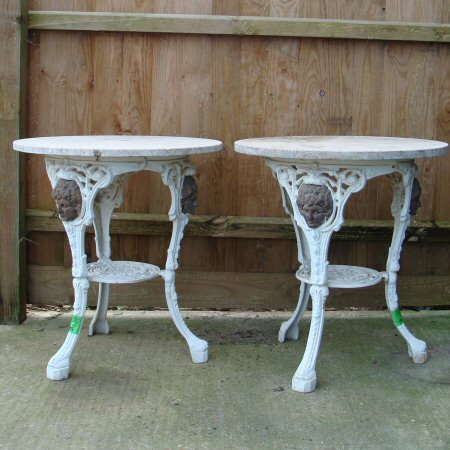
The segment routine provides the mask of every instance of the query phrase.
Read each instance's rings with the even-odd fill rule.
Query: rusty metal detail
[[[310,228],[317,228],[325,222],[333,213],[333,199],[330,190],[326,185],[302,184],[299,189],[297,203],[299,210],[305,221]]]
[[[198,187],[195,178],[189,175],[184,177],[181,196],[181,209],[183,213],[194,214],[195,210],[199,205],[198,200]]]
[[[55,187],[54,187],[52,195],[57,207],[57,211],[60,219],[64,221],[73,221],[80,215],[82,208],[82,197],[80,189],[76,181],[74,180],[59,179]]]
[[[411,196],[409,212],[411,216],[414,216],[417,212],[417,211],[421,206],[420,195],[421,197],[421,186],[419,180],[416,178],[414,178],[412,184]]]

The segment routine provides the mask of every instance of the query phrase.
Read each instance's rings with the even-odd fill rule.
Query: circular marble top
[[[235,141],[235,150],[240,153],[250,155],[263,156],[268,158],[298,160],[302,159],[311,160],[405,160],[446,155],[448,150],[448,144],[443,142],[428,140],[405,138],[362,136],[289,136],[285,137],[274,137],[247,139]]]
[[[222,149],[222,142],[215,140],[186,137],[151,136],[112,135],[110,136],[72,136],[40,137],[17,140],[13,142],[13,148],[18,151],[31,153],[60,156],[106,157],[170,157],[215,152]]]

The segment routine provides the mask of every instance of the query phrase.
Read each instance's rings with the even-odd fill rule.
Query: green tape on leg
[[[83,317],[76,315],[74,315],[72,319],[69,332],[73,334],[79,334],[81,329],[83,318]]]
[[[397,327],[401,326],[404,323],[402,318],[401,311],[398,309],[396,309],[391,311],[392,317],[394,322]]]

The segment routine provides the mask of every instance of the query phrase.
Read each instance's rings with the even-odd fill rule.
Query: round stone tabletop
[[[362,136],[289,136],[285,137],[274,137],[247,139],[235,141],[235,150],[241,154],[261,156],[275,159],[306,160],[405,160],[446,155],[448,150],[448,144],[444,142],[428,140],[405,138]]]
[[[113,158],[134,157],[150,157],[173,158],[171,157],[215,152],[222,149],[222,142],[215,140],[186,137],[116,135],[118,136],[63,136],[30,138],[13,141],[13,148],[21,152],[70,157],[109,157]]]

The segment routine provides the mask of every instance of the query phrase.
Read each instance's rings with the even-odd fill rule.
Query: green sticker
[[[404,324],[401,313],[399,309],[394,309],[396,310],[391,311],[392,317],[394,322],[397,327],[398,327]]]
[[[69,332],[70,332],[73,334],[79,334],[81,329],[83,318],[83,317],[76,315],[74,315],[72,319]]]

